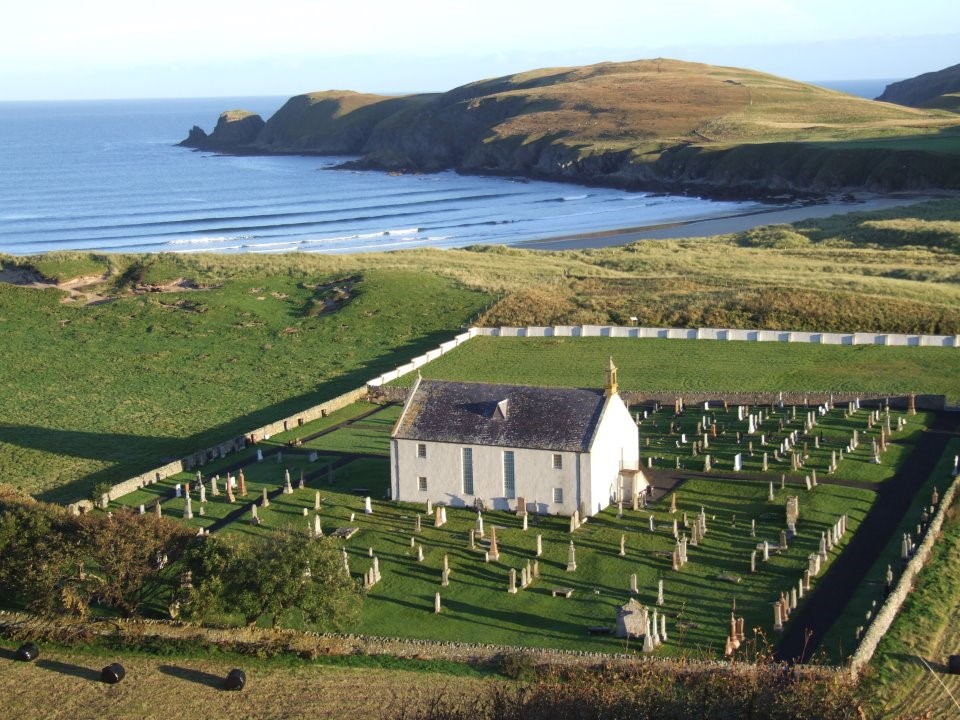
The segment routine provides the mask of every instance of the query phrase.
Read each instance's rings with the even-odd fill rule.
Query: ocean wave
[[[241,235],[239,236],[208,236],[184,238],[166,241],[166,244],[173,246],[184,245],[207,244],[231,241],[244,240],[250,239],[254,236],[248,235]]]

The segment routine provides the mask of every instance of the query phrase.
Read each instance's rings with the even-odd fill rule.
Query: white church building
[[[516,510],[521,499],[527,512],[590,516],[619,500],[630,503],[635,495],[646,490],[647,482],[639,468],[638,429],[617,389],[617,369],[610,360],[604,389],[580,389],[458,382],[418,379],[410,391],[391,437],[391,494],[394,499],[409,502],[431,501],[455,507],[473,506],[478,499],[491,509]]]

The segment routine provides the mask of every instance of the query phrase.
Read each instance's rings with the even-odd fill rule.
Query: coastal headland
[[[195,126],[183,146],[219,152],[259,154],[315,154],[355,156],[344,166],[400,172],[430,172],[451,169],[464,173],[516,176],[591,185],[729,199],[746,199],[780,203],[807,198],[822,198],[851,192],[892,193],[960,189],[960,115],[935,108],[915,108],[868,100],[755,71],[660,59],[579,67],[543,69],[471,83],[443,93],[394,97],[338,91],[315,92],[293,97],[267,121],[238,109],[222,114],[212,135]]]

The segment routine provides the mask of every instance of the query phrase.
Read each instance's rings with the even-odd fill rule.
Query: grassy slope
[[[941,201],[870,215],[854,215],[728,237],[678,241],[648,241],[623,248],[543,253],[496,247],[473,251],[423,250],[355,256],[250,256],[159,255],[142,258],[61,254],[23,260],[3,258],[3,265],[28,263],[52,278],[113,273],[102,285],[109,293],[134,260],[144,263],[137,273],[146,284],[189,278],[210,289],[199,292],[149,293],[94,306],[60,303],[60,293],[0,285],[0,319],[8,360],[0,366],[0,402],[5,410],[0,430],[0,469],[7,481],[60,498],[82,496],[96,479],[114,481],[154,466],[161,457],[183,453],[278,417],[355,386],[445,340],[499,297],[484,319],[487,324],[627,323],[634,314],[647,324],[960,333],[960,264],[957,259],[960,202]],[[852,375],[829,360],[839,348],[792,349],[825,387],[955,393],[948,370],[957,354],[868,348],[845,352],[864,361]],[[774,389],[813,387],[789,368],[784,346],[752,347],[766,359],[758,372],[742,371],[743,349],[717,347],[729,369],[723,376],[705,377],[703,369],[720,368],[708,344],[667,346],[667,351],[682,357],[623,372],[650,387],[732,389],[752,376]],[[314,315],[330,291],[316,284],[364,273],[356,298],[331,314]],[[676,362],[701,357],[695,371],[678,378]]]
[[[616,507],[607,510],[570,536],[568,519],[534,515],[528,532],[511,512],[485,512],[486,533],[496,524],[501,557],[498,562],[483,563],[483,542],[474,551],[467,548],[468,531],[475,523],[474,511],[448,508],[448,525],[438,528],[424,515],[421,534],[414,533],[414,515],[425,511],[421,504],[382,502],[388,482],[388,436],[400,408],[391,406],[353,425],[309,441],[294,452],[285,447],[285,441],[367,410],[364,404],[341,411],[334,417],[272,438],[262,448],[283,448],[282,464],[269,457],[244,469],[249,497],[230,506],[222,495],[208,498],[205,517],[192,520],[191,526],[205,526],[240,506],[241,520],[227,527],[226,532],[256,536],[272,528],[313,526],[315,492],[322,494],[320,517],[325,534],[345,525],[359,527],[359,532],[343,545],[349,550],[351,570],[357,577],[372,564],[366,552],[373,547],[385,579],[368,593],[360,620],[347,631],[384,636],[562,648],[608,652],[638,648],[609,637],[585,637],[585,625],[612,625],[616,606],[627,600],[630,574],[637,573],[640,602],[654,604],[657,579],[663,579],[672,640],[658,655],[714,656],[722,650],[728,619],[727,610],[733,597],[749,628],[770,630],[769,598],[797,581],[822,532],[842,513],[848,512],[853,531],[876,496],[869,490],[821,485],[812,492],[801,491],[802,479],[795,477],[769,501],[767,483],[729,479],[691,479],[678,488],[678,522],[706,508],[709,532],[701,546],[689,550],[690,562],[680,574],[671,572],[668,558],[656,553],[672,551],[670,504],[664,499],[651,509],[616,517]],[[801,523],[788,551],[758,565],[757,574],[749,573],[749,554],[759,540],[777,541],[787,494],[801,494]],[[162,497],[165,514],[179,518],[185,501],[172,497],[173,484],[193,479],[188,472],[121,498],[125,506],[148,505]],[[516,596],[506,593],[506,574],[532,560],[536,534],[543,534],[544,555],[540,560],[541,578]],[[283,468],[289,468],[294,481],[304,469],[308,487],[275,498],[258,512],[262,526],[250,526],[248,504],[259,499],[264,488],[273,493],[282,483]],[[361,459],[333,472],[333,485],[324,464],[346,448],[382,456]],[[566,573],[567,544],[576,542],[578,570]],[[452,572],[449,588],[439,586],[443,555],[448,555]],[[566,601],[549,595],[552,587],[574,587],[574,597]],[[432,613],[434,592],[440,592],[446,609],[439,618]],[[372,495],[374,515],[363,515],[361,494]],[[424,563],[417,562],[410,537],[424,547]],[[237,457],[205,467],[205,474],[216,473]],[[626,534],[627,557],[618,556],[620,533]],[[660,529],[652,534],[647,527],[648,514],[654,514]],[[723,573],[741,577],[738,584],[716,580]],[[853,460],[841,463],[839,477],[857,465]],[[320,453],[320,461],[310,464],[305,455],[313,449]],[[757,538],[750,538],[750,519],[756,519]],[[679,620],[694,624],[676,632]],[[661,429],[666,427],[666,410],[659,416]],[[581,366],[580,375],[585,382],[589,372]],[[849,424],[862,424],[865,413]]]
[[[834,391],[904,394],[912,391],[946,394],[954,401],[960,399],[960,354],[953,348],[858,346],[614,338],[476,338],[462,351],[451,353],[422,368],[423,377],[445,379],[467,377],[488,382],[574,386],[584,383],[584,368],[595,368],[593,385],[599,385],[606,359],[612,356],[619,369],[620,386],[624,390],[679,392],[775,392]],[[404,376],[397,383],[412,384],[413,376]],[[577,364],[572,366],[566,359],[575,352]]]
[[[215,291],[141,295],[98,306],[78,307],[61,304],[57,290],[39,291],[0,285],[0,324],[3,328],[7,360],[0,371],[4,416],[0,431],[0,463],[5,479],[34,491],[51,491],[54,498],[82,495],[92,480],[115,480],[156,465],[159,459],[210,444],[363,384],[368,378],[442,341],[487,302],[485,295],[461,289],[436,276],[416,277],[403,272],[371,272],[352,287],[356,297],[333,314],[311,315],[314,275],[298,273],[291,262],[288,276],[238,276]]]
[[[563,141],[588,148],[636,148],[655,142],[727,143],[849,139],[867,134],[894,135],[950,126],[957,120],[925,112],[877,103],[755,71],[663,59],[535,71],[469,85],[450,94],[472,91],[474,102],[500,101],[512,97],[523,97],[528,111],[512,117],[494,128],[498,137],[520,135],[529,137],[556,132],[556,128],[572,128]]]

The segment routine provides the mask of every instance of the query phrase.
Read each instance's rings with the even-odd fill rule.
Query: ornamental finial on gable
[[[605,395],[608,397],[618,393],[617,370],[611,355],[609,360],[609,364],[606,371],[605,386]]]

